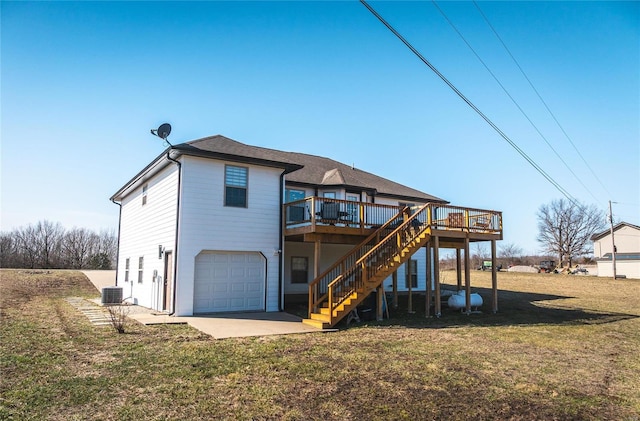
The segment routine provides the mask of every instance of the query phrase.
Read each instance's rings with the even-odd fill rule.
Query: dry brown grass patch
[[[467,316],[447,310],[441,319],[424,319],[424,307],[410,316],[400,307],[389,322],[360,324],[335,333],[214,340],[184,325],[144,326],[134,323],[123,336],[110,329],[96,328],[64,300],[65,296],[99,295],[81,274],[72,272],[33,274],[2,271],[2,346],[0,350],[0,419],[158,419],[354,419],[391,420],[395,419],[626,420],[640,419],[640,360],[640,283],[561,275],[531,275],[499,274],[500,312]],[[491,281],[487,273],[473,272],[472,285],[487,299]]]

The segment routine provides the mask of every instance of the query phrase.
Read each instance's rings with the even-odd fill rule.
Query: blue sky
[[[1,230],[7,230],[45,219],[94,230],[117,228],[118,208],[107,199],[165,148],[148,130],[168,121],[174,127],[169,140],[176,144],[217,133],[253,145],[327,156],[449,200],[452,204],[504,211],[505,243],[513,243],[532,253],[538,250],[536,212],[541,205],[562,196],[357,1],[329,2],[1,2]],[[593,175],[563,134],[471,1],[437,3],[570,168],[566,168],[431,2],[371,2],[372,6],[573,197],[606,210],[608,200],[615,200],[613,217],[640,225],[640,2],[477,2],[598,178]]]

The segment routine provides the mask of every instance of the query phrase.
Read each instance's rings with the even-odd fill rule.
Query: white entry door
[[[195,259],[194,313],[230,312],[239,311],[265,311],[265,260],[262,254],[254,252],[217,252],[202,252]]]

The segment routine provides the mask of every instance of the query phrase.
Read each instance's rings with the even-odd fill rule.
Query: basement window
[[[417,260],[411,260],[409,261],[410,269],[410,276],[409,275],[409,271],[406,272],[405,277],[405,288],[409,289],[409,278],[410,278],[411,284],[411,288],[417,288],[418,284],[418,273],[417,275],[418,269]]]
[[[308,257],[291,257],[291,283],[298,283],[296,284],[304,283],[304,284],[308,283]]]

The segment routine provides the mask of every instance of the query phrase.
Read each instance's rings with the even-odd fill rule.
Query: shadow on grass
[[[412,312],[408,313],[408,295],[399,295],[398,308],[394,308],[388,293],[389,318],[385,317],[383,321],[375,321],[374,300],[369,298],[370,303],[359,307],[359,312],[362,322],[346,325],[346,318],[339,322],[336,327],[342,329],[366,325],[371,326],[399,326],[417,328],[448,328],[460,326],[507,326],[530,325],[568,325],[603,324],[639,318],[639,315],[614,312],[609,312],[562,305],[553,301],[575,297],[501,290],[498,291],[498,311],[495,315],[491,309],[491,289],[474,287],[473,292],[480,294],[485,301],[478,311],[468,315],[458,310],[448,308],[446,298],[442,300],[441,317],[435,317],[433,302],[430,313],[431,317],[427,318],[425,311],[425,293],[414,293],[412,299]],[[306,318],[307,307],[303,304],[297,304],[285,310]]]

